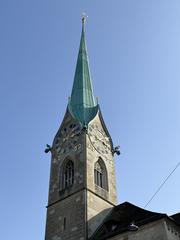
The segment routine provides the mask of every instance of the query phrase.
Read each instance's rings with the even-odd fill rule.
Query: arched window
[[[101,187],[103,187],[103,183],[102,179],[103,171],[101,166],[98,161],[95,163],[94,174],[95,180],[95,184]]]
[[[107,173],[106,167],[102,159],[101,158],[95,163],[94,168],[94,181],[96,185],[106,190],[108,190],[108,186]]]
[[[74,178],[74,165],[72,161],[70,159],[66,164],[64,168],[63,175],[63,189],[70,187],[72,184],[73,186]]]

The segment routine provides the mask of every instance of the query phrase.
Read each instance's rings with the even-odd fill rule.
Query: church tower
[[[116,204],[116,189],[115,178],[114,161],[113,157],[114,151],[112,140],[106,127],[97,101],[94,96],[90,73],[88,56],[85,38],[85,16],[82,19],[82,31],[78,56],[72,91],[64,118],[55,137],[52,145],[49,149],[52,155],[51,163],[48,206],[47,207],[47,215],[45,240],[85,240],[89,239],[99,226],[110,211]]]

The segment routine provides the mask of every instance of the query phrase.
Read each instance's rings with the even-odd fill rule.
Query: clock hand
[[[107,147],[107,145],[104,141],[104,139],[100,138],[102,139],[98,138],[99,141],[102,142],[103,145]]]

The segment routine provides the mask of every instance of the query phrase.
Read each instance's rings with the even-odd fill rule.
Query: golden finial
[[[84,25],[88,16],[87,15],[87,14],[83,12],[82,15],[82,24]]]

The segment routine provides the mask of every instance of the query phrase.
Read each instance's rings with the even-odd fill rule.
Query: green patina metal
[[[90,74],[89,63],[86,44],[85,37],[85,32],[84,27],[85,19],[83,19],[81,39],[80,44],[77,62],[72,91],[71,96],[69,100],[68,107],[69,110],[73,116],[75,118],[79,121],[84,125],[86,125],[94,118],[97,113],[98,109],[98,105],[96,100],[94,97],[92,83]]]

